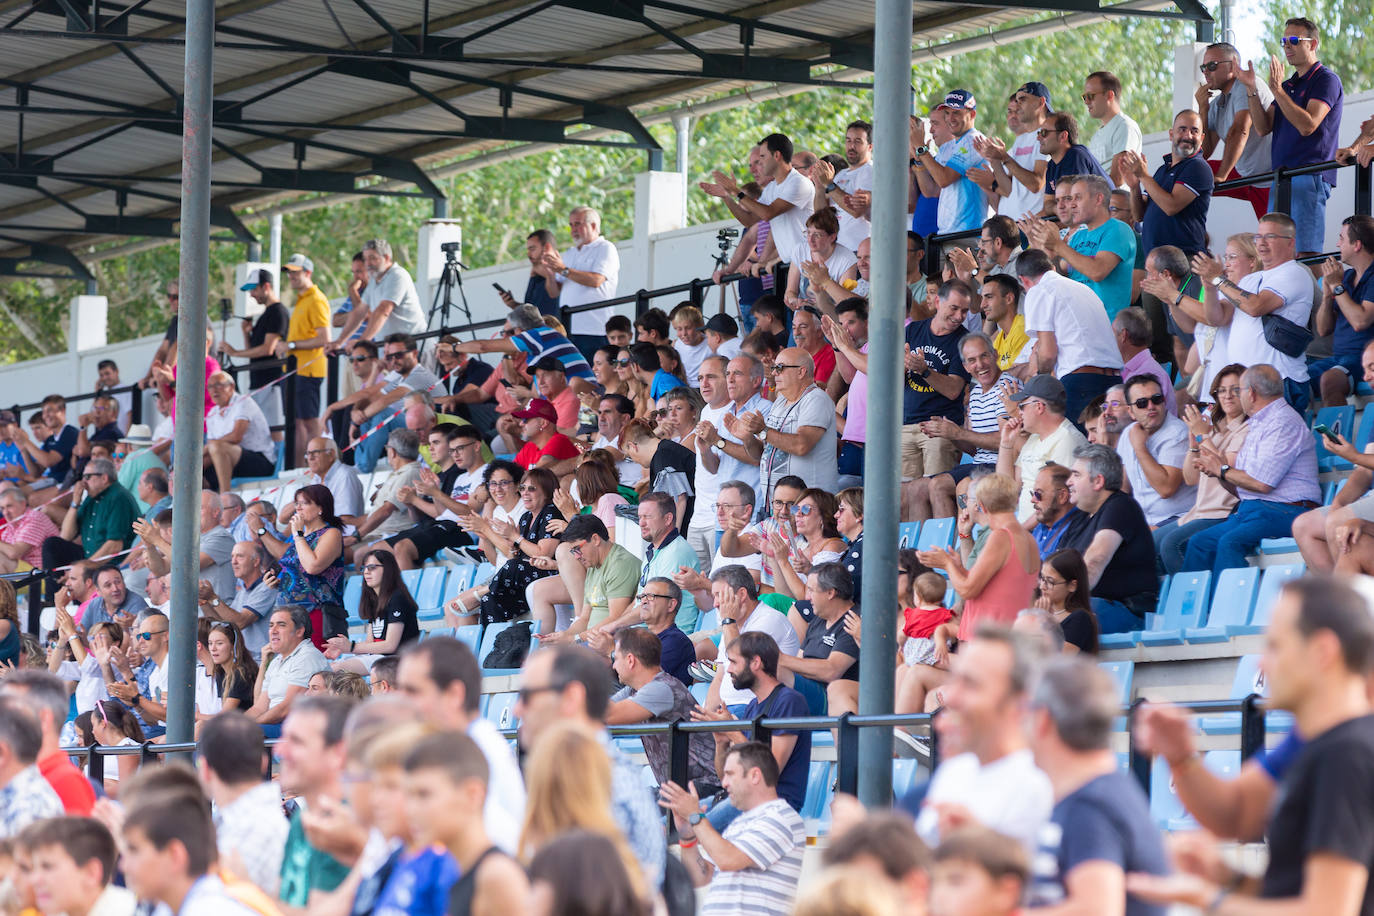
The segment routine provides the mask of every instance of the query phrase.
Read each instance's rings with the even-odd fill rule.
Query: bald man
[[[742,441],[751,459],[756,458],[760,467],[760,493],[770,507],[772,492],[778,480],[789,475],[799,476],[809,486],[833,492],[838,489],[838,472],[836,456],[836,428],[834,402],[815,384],[813,359],[804,349],[794,347],[782,350],[772,366],[776,396],[766,414],[756,411],[722,418],[727,431]]]

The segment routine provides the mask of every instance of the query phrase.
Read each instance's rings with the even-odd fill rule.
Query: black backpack
[[[519,669],[528,655],[532,633],[532,621],[521,621],[515,623],[498,633],[495,638],[492,649],[483,662],[483,667],[489,669]]]

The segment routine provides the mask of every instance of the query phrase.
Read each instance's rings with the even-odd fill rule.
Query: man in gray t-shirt
[[[1202,152],[1220,180],[1261,174],[1271,169],[1271,135],[1261,135],[1251,127],[1247,90],[1237,79],[1241,64],[1237,50],[1228,43],[1216,43],[1208,47],[1204,55],[1202,67],[1203,82],[1195,94],[1199,110],[1202,114],[1204,131]],[[1215,192],[1215,196],[1228,196],[1250,201],[1258,219],[1268,210],[1269,182],[1260,185]],[[1264,80],[1257,80],[1255,89],[1263,108],[1267,109],[1273,101],[1273,94]],[[1219,159],[1213,156],[1219,144],[1225,148]]]

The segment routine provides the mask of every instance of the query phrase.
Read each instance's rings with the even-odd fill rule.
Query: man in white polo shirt
[[[560,307],[581,306],[613,298],[616,293],[620,263],[616,246],[600,235],[600,215],[595,209],[583,206],[573,210],[568,218],[574,245],[560,255],[556,252],[545,252],[542,263],[552,272],[545,279],[546,292],[557,296]],[[612,312],[612,306],[575,313],[569,318],[568,337],[589,362],[597,347],[605,345],[604,327]]]
[[[212,374],[207,383],[208,392],[215,406],[206,414],[203,464],[212,486],[220,492],[228,491],[233,476],[254,477],[270,476],[276,472],[276,443],[272,440],[270,427],[260,406],[251,396],[237,393],[231,376],[223,371]]]

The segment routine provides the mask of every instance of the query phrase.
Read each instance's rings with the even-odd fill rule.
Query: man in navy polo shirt
[[[1344,220],[1338,239],[1339,258],[1328,258],[1321,266],[1323,278],[1323,300],[1315,315],[1315,330],[1320,335],[1333,334],[1333,356],[1315,361],[1308,367],[1314,394],[1321,395],[1323,406],[1343,406],[1354,384],[1353,380],[1363,374],[1362,354],[1365,347],[1374,337],[1374,218],[1367,216],[1352,216]]]
[[[1061,178],[1080,175],[1095,174],[1105,178],[1109,177],[1085,145],[1079,143],[1078,125],[1071,113],[1060,111],[1048,117],[1036,132],[1041,153],[1050,157],[1046,171],[1044,190],[1045,200],[1041,215],[1047,218],[1055,215],[1055,190]]]
[[[1284,81],[1284,67],[1275,56],[1269,59],[1267,74],[1258,74],[1253,61],[1237,77],[1246,88],[1253,127],[1259,137],[1272,133],[1271,157],[1273,169],[1300,167],[1334,159],[1339,145],[1338,138],[1343,102],[1343,88],[1340,78],[1317,60],[1320,39],[1318,27],[1305,17],[1287,19],[1281,41],[1287,62],[1295,68],[1295,73]],[[1297,257],[1303,258],[1323,251],[1325,205],[1336,180],[1335,168],[1316,174],[1291,177],[1292,198],[1288,211],[1297,225]],[[1274,95],[1274,102],[1266,108],[1258,95],[1257,81],[1263,75]],[[1271,210],[1277,203],[1277,180],[1271,190]]]
[[[1177,113],[1169,134],[1173,149],[1151,178],[1147,173],[1144,159],[1140,154],[1127,150],[1118,157],[1124,179],[1131,191],[1133,215],[1142,221],[1144,251],[1149,252],[1162,245],[1173,245],[1181,249],[1189,258],[1206,249],[1206,220],[1214,183],[1213,173],[1201,153],[1203,126],[1198,112],[1189,109]]]

